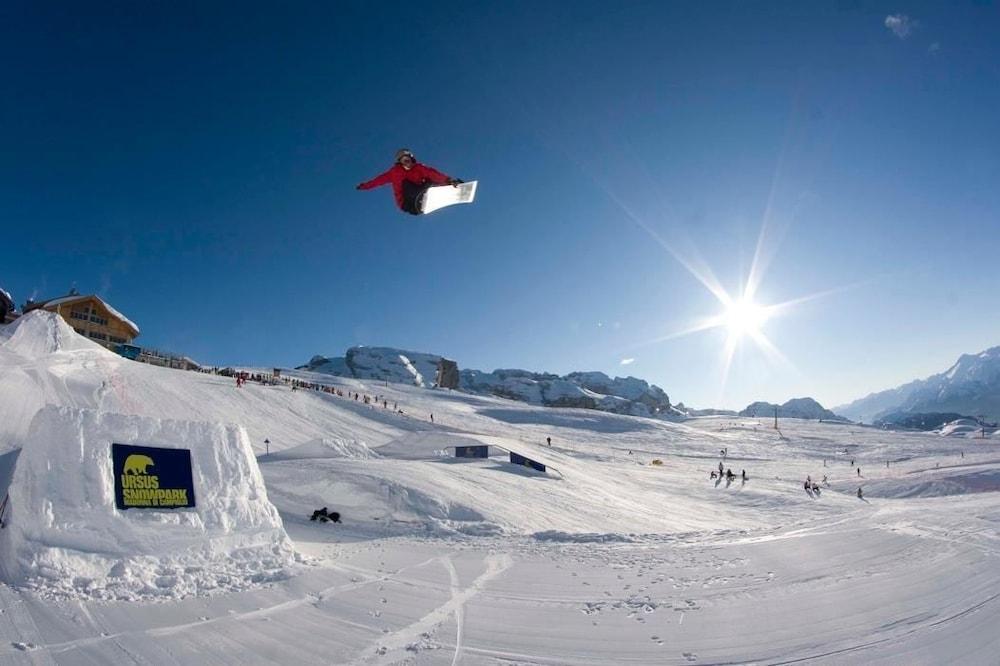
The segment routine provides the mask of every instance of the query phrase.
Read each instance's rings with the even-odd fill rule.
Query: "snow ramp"
[[[277,511],[270,501],[244,429],[240,426],[133,416],[48,405],[35,416],[20,454],[11,460],[3,526],[0,532],[0,576],[7,583],[35,589],[47,596],[110,599],[130,599],[147,597],[178,598],[217,591],[234,591],[287,576],[297,559]],[[189,493],[163,489],[178,485],[163,476],[167,458],[187,460]],[[147,448],[147,455],[130,455],[119,470],[113,460],[113,444]],[[124,487],[136,489],[127,497],[141,499],[122,509]],[[185,506],[175,498],[180,497],[194,506]]]
[[[0,348],[7,352],[28,360],[36,360],[55,353],[73,353],[77,352],[94,353],[111,358],[121,358],[90,339],[78,334],[57,314],[41,310],[35,310],[24,315],[8,325],[0,328]]]
[[[266,453],[259,457],[260,462],[319,459],[334,459],[341,458],[366,460],[377,456],[365,443],[355,439],[337,438],[327,438],[323,437],[311,440],[303,444],[273,453]]]

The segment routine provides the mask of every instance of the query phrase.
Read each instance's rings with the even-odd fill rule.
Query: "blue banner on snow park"
[[[112,454],[116,507],[121,510],[133,508],[152,509],[168,509],[196,507],[193,485],[190,450],[129,445],[112,443]]]
[[[546,472],[546,466],[540,463],[516,453],[510,451],[510,462],[517,465],[520,465],[534,469],[541,472]]]
[[[479,446],[455,446],[455,457],[468,458],[488,458],[488,445]]]

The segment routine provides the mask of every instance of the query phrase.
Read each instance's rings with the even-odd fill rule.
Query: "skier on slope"
[[[396,161],[390,169],[370,180],[356,185],[357,190],[367,190],[391,183],[397,205],[402,211],[415,215],[420,215],[423,195],[430,186],[448,184],[457,186],[462,180],[448,176],[427,165],[417,162],[413,153],[408,149],[403,148],[396,152]]]

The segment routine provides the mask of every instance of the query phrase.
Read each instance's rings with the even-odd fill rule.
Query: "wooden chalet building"
[[[42,309],[57,313],[73,327],[76,332],[113,351],[118,351],[118,345],[129,344],[141,333],[135,324],[96,295],[80,295],[73,289],[68,295],[41,302],[30,301],[22,307],[23,314],[38,309]]]

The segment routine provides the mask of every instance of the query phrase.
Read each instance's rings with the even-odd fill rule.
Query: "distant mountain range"
[[[689,417],[702,416],[738,416],[738,412],[734,410],[711,408],[700,409],[688,407],[681,402],[674,405],[673,409],[679,413]]]
[[[945,372],[892,389],[871,394],[859,400],[828,410],[811,398],[796,398],[781,405],[765,402],[754,402],[737,415],[764,418],[773,416],[776,407],[780,418],[907,422],[909,416],[947,413],[985,417],[987,421],[1000,421],[1000,346],[975,355],[963,355]],[[612,377],[600,372],[575,372],[564,375],[516,369],[499,369],[489,372],[463,368],[459,373],[459,389],[471,393],[504,397],[542,406],[587,408],[629,415],[666,417],[737,414],[728,410],[693,410],[682,405],[672,406],[668,396],[661,388],[634,377]],[[430,387],[434,384],[440,355],[389,348],[390,347],[351,347],[343,357],[314,356],[302,369],[346,377],[392,381]],[[917,420],[928,421],[927,416],[919,416]]]
[[[459,371],[459,389],[470,393],[503,397],[537,405],[557,407],[578,407],[636,416],[675,416],[667,394],[661,388],[634,377],[612,378],[602,372],[575,372],[562,376],[516,369],[500,369],[489,372],[464,369]],[[385,380],[428,387],[433,386],[441,356],[386,347],[359,347],[349,348],[344,357],[315,356],[299,369],[361,379]]]
[[[893,389],[874,393],[845,405],[833,408],[836,412],[854,420],[868,423],[893,417],[897,421],[900,415],[925,413],[955,413],[973,416],[983,416],[990,421],[1000,420],[1000,347],[994,347],[975,355],[962,355],[954,365],[946,371],[921,380],[913,381]]]
[[[839,421],[848,421],[844,417],[839,416],[832,411],[824,408],[818,402],[810,397],[792,399],[781,405],[765,402],[754,402],[740,412],[738,416],[763,418],[774,417],[776,410],[778,418],[794,418]]]

